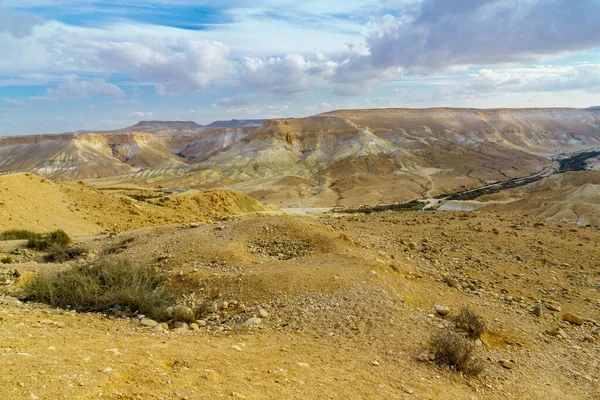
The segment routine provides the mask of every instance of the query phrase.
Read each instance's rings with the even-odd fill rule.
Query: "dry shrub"
[[[67,261],[73,260],[82,256],[88,253],[88,250],[84,248],[74,247],[75,248],[65,247],[55,243],[46,249],[47,253],[44,257],[44,261],[51,263],[63,263]]]
[[[467,332],[469,336],[474,339],[479,338],[485,330],[485,324],[479,315],[468,307],[463,307],[461,310],[459,315],[455,318],[456,326],[461,329]]]
[[[483,364],[481,360],[475,357],[475,345],[467,339],[454,332],[448,331],[440,331],[431,338],[430,344],[436,351],[435,362],[439,365],[446,365],[454,369],[467,375],[475,376],[483,371]]]
[[[78,265],[64,271],[56,272],[43,272],[25,285],[24,289],[28,299],[49,304],[56,307],[71,308],[80,311],[105,312],[118,305],[122,311],[129,314],[138,313],[147,315],[153,318],[160,319],[164,318],[164,310],[174,302],[174,295],[166,290],[163,285],[163,278],[151,267],[138,265],[125,261],[108,258],[102,258],[89,265]]]

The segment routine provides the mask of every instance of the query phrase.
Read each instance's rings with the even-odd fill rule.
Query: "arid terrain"
[[[182,399],[242,398],[253,399],[310,398],[396,399],[401,398],[442,399],[466,398],[595,399],[600,388],[600,329],[595,321],[600,320],[599,230],[514,215],[485,212],[390,212],[378,214],[338,216],[262,216],[201,225],[196,228],[174,225],[79,238],[92,249],[89,258],[126,239],[129,244],[116,257],[135,259],[158,268],[182,291],[182,304],[215,304],[220,311],[206,312],[207,328],[159,331],[141,325],[137,319],[117,319],[99,314],[81,314],[5,299],[0,310],[3,369],[1,390],[3,398],[149,398]],[[464,376],[420,357],[429,351],[428,340],[437,330],[456,330],[452,317],[467,304],[481,316],[487,327],[476,350],[486,369],[477,377]],[[64,266],[38,264],[29,252],[18,251],[16,268],[26,279],[28,272]],[[572,312],[586,319],[582,326],[561,320],[564,312]],[[220,310],[224,302],[245,304],[244,311]],[[258,326],[247,327],[243,321],[266,311]],[[434,312],[434,304],[449,306],[450,314],[445,318]],[[2,253],[23,247],[20,242],[3,242]],[[540,317],[533,314],[536,306],[542,306]],[[4,291],[20,287],[18,280]]]
[[[570,109],[486,110],[433,109],[340,111],[294,120],[219,122],[206,127],[186,122],[147,122],[116,132],[0,138],[0,185],[0,237],[7,231],[43,238],[59,229],[72,238],[63,259],[48,257],[58,250],[7,235],[0,243],[0,356],[4,368],[0,380],[0,398],[13,399],[499,399],[597,399],[600,388],[600,186],[597,154],[581,159],[577,155],[600,146],[600,112]],[[162,282],[151,290],[171,293],[170,306],[153,317],[125,308],[128,298],[92,312],[36,302],[32,281],[121,261],[149,267]],[[455,365],[444,358],[436,337],[450,338],[473,352]],[[476,362],[477,368],[461,368],[468,361]],[[496,191],[493,181],[507,184]],[[72,281],[73,293],[82,281]],[[465,308],[472,314],[465,324]]]

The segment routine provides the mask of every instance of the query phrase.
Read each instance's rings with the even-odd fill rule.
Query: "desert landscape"
[[[598,156],[598,113],[586,110],[377,110],[336,112],[306,119],[266,121],[259,126],[204,128],[181,123],[142,123],[133,131],[2,138],[2,153],[20,156],[1,158],[7,172],[0,177],[0,251],[2,359],[5,366],[1,389],[4,398],[212,399],[217,398],[490,399],[521,398],[594,399],[600,389],[600,256]],[[124,276],[125,288],[90,286],[96,274],[103,283],[114,273],[144,266],[155,282],[145,290],[146,275]],[[69,243],[53,243],[65,234]]]
[[[0,9],[0,259],[0,400],[600,400],[600,0],[317,0],[291,1],[125,0],[1,0]]]

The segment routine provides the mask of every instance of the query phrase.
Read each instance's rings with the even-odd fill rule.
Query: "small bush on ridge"
[[[474,354],[475,347],[473,343],[455,332],[447,331],[440,331],[431,338],[430,344],[436,351],[435,362],[439,365],[445,365],[455,369],[457,371],[473,376],[477,375],[483,371],[483,365],[482,361],[476,358]]]
[[[476,312],[467,307],[463,307],[458,315],[455,319],[456,324],[458,328],[465,330],[471,338],[475,339],[480,337],[485,330],[485,323],[479,316]]]

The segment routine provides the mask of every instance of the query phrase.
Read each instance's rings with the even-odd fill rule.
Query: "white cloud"
[[[140,81],[154,82],[157,86],[157,91],[182,91],[186,89],[198,90],[225,77],[232,69],[228,56],[229,48],[222,43],[211,41],[146,37],[135,40],[118,42],[83,38],[65,32],[52,38],[52,43],[48,43],[49,50],[53,55],[52,63],[57,67],[66,70],[101,71],[126,75]]]
[[[138,111],[137,112],[133,112],[127,115],[130,117],[141,118],[154,118],[155,116],[156,115],[152,112],[148,112]]]
[[[71,81],[60,84],[57,88],[49,88],[46,92],[46,96],[33,98],[36,100],[62,100],[83,99],[96,96],[103,97],[118,97],[126,95],[118,86],[108,83],[101,79],[97,79],[92,81],[83,81],[79,82]]]

